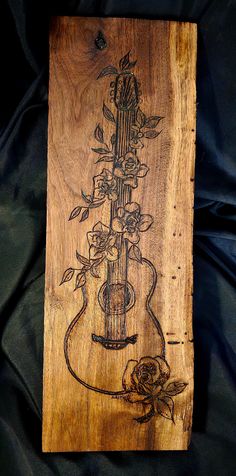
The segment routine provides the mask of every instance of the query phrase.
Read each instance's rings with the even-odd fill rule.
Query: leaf
[[[90,262],[93,261],[93,264],[97,265],[98,261],[102,261],[105,257],[105,252],[101,250],[93,245],[91,245],[90,248],[89,252],[90,254]]]
[[[96,162],[96,163],[105,162],[112,162],[114,161],[114,157],[113,155],[111,156],[103,156],[99,158]]]
[[[97,141],[101,143],[104,143],[104,132],[101,126],[98,124],[94,132],[94,136]]]
[[[86,203],[90,203],[92,202],[91,195],[87,195],[82,191],[81,190],[81,194],[83,198]]]
[[[73,268],[69,268],[64,272],[60,285],[71,280],[74,274],[74,270],[75,271]]]
[[[116,135],[117,134],[113,133],[110,140],[113,147],[114,143],[115,145],[116,139]]]
[[[93,151],[99,154],[104,154],[110,152],[108,148],[92,148]]]
[[[105,203],[106,200],[103,200],[98,203],[92,202],[92,203],[89,208],[96,208],[100,207],[103,203]]]
[[[89,210],[87,207],[82,214],[80,221],[81,222],[85,221],[88,217],[89,215]]]
[[[104,102],[103,107],[103,114],[106,119],[114,123],[116,123],[114,116],[112,112],[105,104]]]
[[[71,213],[69,219],[69,221],[79,216],[80,213],[83,207],[79,206],[78,206],[74,208]]]
[[[123,57],[122,57],[119,63],[119,66],[121,70],[122,70],[126,69],[130,62],[129,63],[129,59],[130,51]]]
[[[99,73],[98,77],[97,75],[97,79],[98,79],[105,76],[116,74],[118,74],[118,72],[116,68],[114,66],[110,65],[106,67]]]
[[[137,121],[141,129],[143,127],[146,121],[146,115],[142,112],[140,108],[138,108],[136,117],[136,121]]]
[[[79,262],[86,266],[89,266],[90,265],[90,261],[85,257],[79,254],[77,250],[76,252],[76,257]]]
[[[146,164],[141,164],[137,174],[137,177],[140,178],[145,177],[150,169],[149,168]]]
[[[84,273],[78,273],[77,277],[76,278],[76,283],[75,287],[74,291],[75,290],[83,286],[86,282],[86,277]]]
[[[150,139],[152,139],[156,137],[160,134],[161,131],[159,132],[153,130],[149,130],[149,131],[144,132],[144,137]]]
[[[159,116],[152,116],[148,118],[147,118],[145,123],[145,127],[150,128],[155,128],[163,117]]]
[[[134,67],[136,65],[137,61],[136,59],[135,61],[131,62],[130,61],[127,68],[130,69]]]
[[[169,383],[167,387],[165,388],[165,392],[167,396],[174,396],[178,394],[182,393],[188,384],[183,382],[171,382],[173,383]]]
[[[155,406],[155,410],[162,416],[165,418],[172,420],[174,423],[174,403],[171,397],[167,396],[166,396],[162,398],[159,398],[154,402]]]
[[[132,245],[129,250],[129,258],[135,260],[140,263],[142,263],[142,255],[140,250],[138,246],[134,245]]]
[[[97,266],[93,265],[90,269],[90,272],[92,276],[96,278],[100,278],[100,275],[98,273]]]

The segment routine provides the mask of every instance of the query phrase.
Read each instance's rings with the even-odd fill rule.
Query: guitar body
[[[119,394],[122,390],[122,379],[128,360],[135,360],[139,361],[141,357],[150,355],[150,341],[156,355],[164,356],[164,341],[158,320],[156,318],[152,309],[152,298],[156,285],[156,278],[155,271],[144,260],[143,264],[134,262],[129,265],[128,281],[135,291],[132,306],[126,313],[126,330],[128,336],[138,336],[135,344],[129,343],[124,347],[118,350],[105,348],[101,343],[93,341],[92,335],[104,336],[105,319],[103,310],[98,304],[97,296],[102,288],[106,278],[106,268],[99,270],[101,275],[95,282],[92,276],[83,290],[83,301],[81,309],[68,328],[65,338],[65,355],[68,367],[73,376],[81,383],[92,390],[104,393]],[[93,370],[100,368],[99,373]],[[140,273],[142,273],[142,279],[140,282]]]

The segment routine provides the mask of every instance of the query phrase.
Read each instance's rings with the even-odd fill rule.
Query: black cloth
[[[3,476],[74,475],[181,476],[198,475],[233,476],[236,472],[236,411],[236,360],[235,356],[236,342],[235,322],[236,318],[236,139],[236,0],[83,0],[79,1],[45,0],[2,0],[0,6],[0,37],[1,59],[0,92],[0,216],[1,238],[0,269],[0,330],[1,336],[0,365],[0,472]],[[197,112],[197,145],[195,197],[194,260],[194,288],[195,386],[193,432],[189,452],[156,452],[45,454],[41,453],[43,325],[46,189],[48,56],[48,26],[51,15],[120,16],[194,21],[198,23]]]

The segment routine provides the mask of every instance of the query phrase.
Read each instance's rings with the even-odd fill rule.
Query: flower
[[[101,261],[105,258],[110,261],[114,261],[118,259],[118,250],[115,245],[116,241],[116,237],[111,231],[109,227],[98,221],[94,226],[92,231],[88,232],[87,235],[88,241],[90,246],[89,253],[90,260],[97,260]]]
[[[113,201],[117,200],[118,196],[117,189],[117,185],[116,180],[113,175],[111,171],[107,169],[103,169],[103,171],[98,175],[93,177],[94,185],[94,189],[93,196],[95,200],[103,200],[107,195],[109,199]]]
[[[122,382],[125,393],[124,392],[123,398],[130,403],[140,403],[149,406],[149,411],[140,417],[134,419],[140,423],[148,422],[152,417],[158,414],[174,422],[174,402],[171,397],[183,392],[187,385],[185,382],[168,382],[170,375],[170,368],[166,360],[160,356],[153,357],[149,356],[145,356],[139,360],[129,360],[124,371]]]
[[[145,164],[141,164],[138,158],[133,152],[129,151],[122,157],[120,157],[115,166],[114,171],[114,175],[115,175],[123,180],[125,185],[129,185],[133,188],[136,188],[138,184],[138,178],[144,177],[147,173],[149,169]]]
[[[159,356],[155,357],[155,358],[147,356],[148,357],[142,357],[139,362],[136,360],[129,360],[126,367],[123,377],[123,381],[122,381],[124,389],[128,392],[126,398],[129,402],[133,403],[146,401],[148,404],[152,398],[157,396],[162,390],[163,384],[170,378],[170,368],[166,360]]]
[[[151,215],[141,215],[140,210],[140,206],[136,202],[126,203],[125,207],[119,207],[117,211],[117,216],[112,221],[112,229],[116,232],[125,234],[123,236],[132,243],[138,243],[140,238],[138,233],[145,231],[150,227],[153,222],[153,219]]]

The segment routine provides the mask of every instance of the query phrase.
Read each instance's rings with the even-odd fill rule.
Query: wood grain
[[[190,440],[193,402],[192,271],[192,239],[195,139],[195,109],[196,24],[130,19],[59,17],[52,22],[50,41],[49,120],[48,133],[47,234],[46,256],[43,415],[43,451],[176,450],[186,450]],[[153,222],[145,232],[138,230],[140,242],[132,242],[130,236],[119,233],[112,224],[111,235],[117,240],[98,252],[103,259],[97,278],[86,272],[86,283],[74,292],[76,272],[71,280],[60,285],[64,271],[69,268],[79,268],[76,251],[91,262],[92,252],[88,239],[95,224],[100,222],[109,228],[111,220],[111,200],[106,194],[103,205],[90,209],[88,218],[80,222],[84,207],[77,218],[68,221],[71,211],[78,206],[86,207],[81,190],[93,196],[94,178],[104,169],[113,171],[111,162],[95,162],[103,155],[91,149],[104,147],[101,138],[112,148],[114,156],[123,157],[128,149],[138,164],[134,173],[138,178],[138,186],[124,185],[124,177],[115,180],[122,189],[123,197],[113,201],[113,219],[117,217],[127,202],[138,203],[144,216],[152,217]],[[110,100],[111,82],[117,81],[110,75],[97,79],[100,72],[110,64],[119,69],[119,62],[130,51],[130,62],[137,60],[130,73],[114,76],[123,82],[135,75],[139,84],[138,107],[125,115]],[[161,116],[156,128],[139,129],[139,140],[143,141],[144,148],[129,148],[130,130],[137,122],[138,108],[145,113],[146,118]],[[120,343],[124,337],[137,336],[137,341],[117,350],[105,348],[100,342],[95,342],[91,335],[104,335],[104,318],[106,322],[106,336],[115,336]],[[128,280],[131,288],[116,287],[124,278],[127,258],[121,246],[139,248],[143,262],[128,259]],[[102,111],[104,102],[119,123],[116,143],[111,146],[109,141],[117,127],[112,120],[107,120]],[[108,46],[100,51],[94,41],[100,30],[104,36]],[[106,303],[108,288],[101,290],[103,283],[108,283],[108,273],[111,277],[109,283],[109,311],[102,310],[101,301]],[[147,423],[136,421],[153,408],[157,410]],[[109,256],[111,246],[118,248],[119,259],[115,262]],[[141,135],[145,130],[162,132],[151,139]],[[130,310],[116,311],[125,299],[129,300]],[[143,176],[136,174],[140,164],[145,164]],[[69,327],[78,313],[82,313],[75,326]],[[76,380],[76,375],[87,384],[87,388]],[[108,389],[107,394],[90,388]],[[155,269],[157,273],[157,286],[154,290]],[[181,390],[170,392],[177,384]],[[131,403],[136,397],[141,401]],[[156,322],[161,326],[159,334]],[[93,135],[98,124],[100,129]]]

